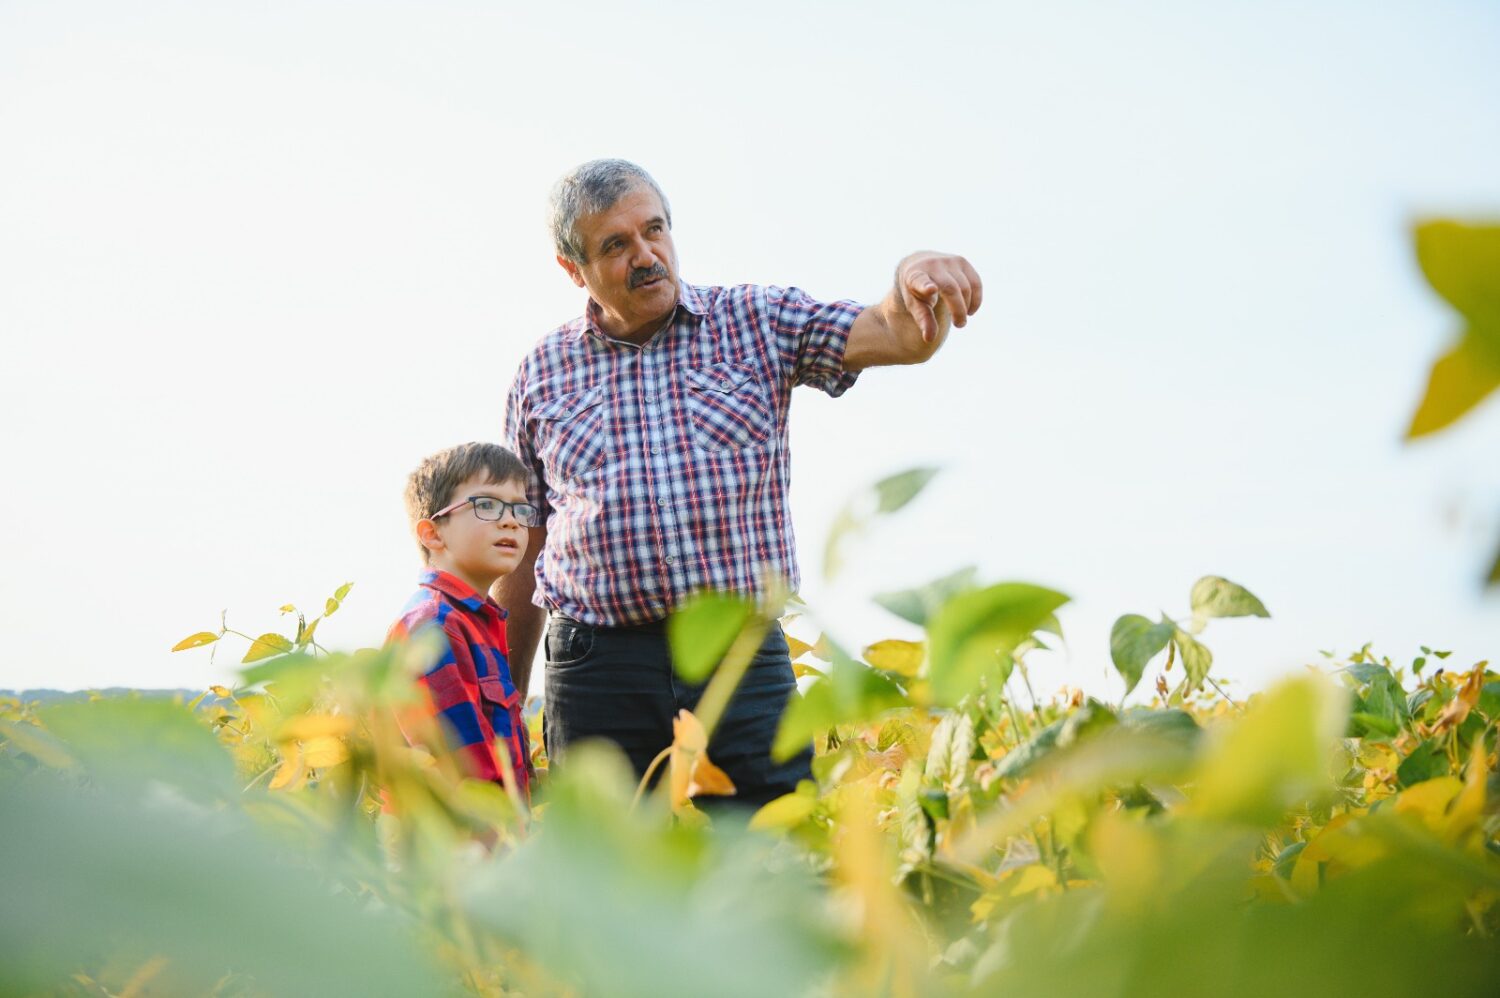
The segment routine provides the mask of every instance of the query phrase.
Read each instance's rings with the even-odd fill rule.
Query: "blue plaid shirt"
[[[595,626],[618,626],[658,621],[690,594],[704,589],[762,595],[768,575],[798,586],[795,540],[787,506],[788,469],[787,418],[792,387],[809,384],[836,398],[857,378],[842,368],[849,332],[863,307],[851,302],[820,303],[798,289],[754,286],[711,287],[682,284],[673,320],[642,346],[602,334],[594,301],[582,316],[546,335],[521,363],[507,401],[503,440],[532,471],[527,494],[546,511],[547,541],[536,562],[537,604]]]

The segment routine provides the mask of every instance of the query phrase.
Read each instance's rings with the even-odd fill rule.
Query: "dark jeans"
[[[544,739],[549,760],[564,766],[568,746],[589,738],[607,738],[626,752],[639,780],[653,759],[673,741],[672,720],[680,709],[695,710],[706,685],[686,683],[672,669],[665,624],[616,628],[596,627],[553,614],[549,618],[546,636]],[[774,624],[743,677],[709,742],[709,757],[735,784],[738,794],[723,800],[756,806],[794,790],[800,779],[811,779],[812,746],[783,763],[772,763],[769,753],[783,712],[796,687],[787,642],[779,625]]]

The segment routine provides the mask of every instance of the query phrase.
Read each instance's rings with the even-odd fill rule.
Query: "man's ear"
[[[437,552],[445,550],[445,544],[437,529],[436,525],[432,520],[423,518],[416,523],[416,534],[420,544],[430,552]]]
[[[578,264],[562,255],[557,255],[556,259],[558,263],[568,274],[577,287],[583,288],[585,284]]]

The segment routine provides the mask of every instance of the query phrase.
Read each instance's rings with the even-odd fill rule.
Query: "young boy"
[[[525,499],[526,468],[513,453],[495,444],[475,442],[445,450],[424,460],[408,479],[405,494],[406,509],[427,568],[419,578],[420,587],[389,632],[388,642],[433,630],[444,637],[438,659],[420,680],[429,693],[429,703],[466,775],[503,784],[508,767],[523,800],[528,799],[533,774],[522,713],[526,693],[514,688],[509,666],[504,612],[487,594],[494,582],[514,570],[525,554],[529,527],[539,522],[539,510]]]

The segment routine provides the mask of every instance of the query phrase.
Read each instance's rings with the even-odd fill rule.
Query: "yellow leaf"
[[[1396,813],[1418,816],[1430,829],[1438,830],[1448,806],[1463,789],[1463,785],[1457,777],[1449,775],[1425,781],[1411,786],[1397,797],[1394,806]]]
[[[288,603],[283,605],[279,608],[281,613],[288,613],[295,612],[297,608],[292,604]]]
[[[1090,852],[1098,864],[1103,877],[1122,898],[1133,901],[1148,898],[1158,891],[1166,873],[1166,865],[1158,838],[1144,823],[1115,812],[1102,813],[1090,833]]]
[[[808,652],[813,650],[813,646],[791,635],[786,635],[789,651],[789,658],[794,661]]]
[[[208,690],[215,696],[221,699],[231,699],[233,696],[233,692],[227,688],[221,685],[211,685]]]
[[[305,780],[305,768],[301,762],[300,747],[294,743],[283,746],[283,761],[277,772],[273,777],[269,786],[271,790],[288,789],[297,789]]]
[[[1032,864],[1021,869],[1019,873],[1014,879],[1014,885],[1011,890],[1011,896],[1016,897],[1057,887],[1057,878],[1055,872],[1049,867],[1038,864]]]
[[[1443,831],[1449,842],[1456,842],[1476,826],[1484,810],[1486,797],[1486,785],[1488,774],[1488,756],[1483,732],[1474,741],[1465,775],[1463,788],[1454,800],[1444,823]]]
[[[241,663],[249,663],[293,651],[293,642],[281,635],[273,632],[264,634],[254,641]]]
[[[298,638],[298,644],[308,644],[313,641],[315,632],[319,623],[322,618],[316,618],[302,630]]]
[[[183,639],[173,646],[171,651],[176,652],[206,645],[217,641],[220,635],[207,631],[195,633]]]
[[[832,647],[826,635],[821,635],[812,647],[811,654],[815,657],[823,661],[828,662],[832,661]]]
[[[817,804],[816,798],[810,795],[793,792],[772,800],[758,810],[752,817],[749,823],[750,829],[769,830],[786,830],[798,826],[811,815]]]
[[[797,678],[810,677],[822,678],[826,675],[824,672],[812,666],[799,662],[793,662],[793,668],[794,674]]]
[[[354,729],[354,719],[345,715],[323,714],[307,714],[291,717],[282,725],[277,734],[278,740],[309,740],[327,736],[339,736],[347,734]]]
[[[1435,432],[1451,424],[1474,408],[1500,384],[1500,361],[1495,350],[1484,342],[1479,333],[1471,328],[1451,351],[1436,361],[1432,367],[1426,392],[1407,432],[1407,438],[1411,439]]]
[[[693,795],[733,795],[737,790],[726,774],[710,761],[707,754],[707,734],[700,721],[688,710],[682,709],[673,721],[674,739],[669,758],[669,778],[672,808],[680,812]]]
[[[343,741],[336,737],[324,736],[307,740],[302,747],[303,765],[315,768],[322,768],[337,765],[349,759],[349,753]]]
[[[877,669],[910,677],[916,675],[924,661],[925,649],[923,643],[890,639],[872,644],[864,650],[864,659]]]

